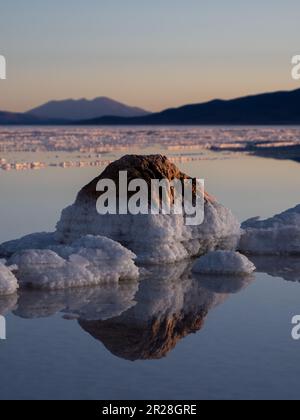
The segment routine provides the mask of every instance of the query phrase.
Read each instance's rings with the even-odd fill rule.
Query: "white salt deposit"
[[[259,218],[250,219],[242,224],[243,232],[239,245],[239,249],[242,252],[257,255],[300,255],[300,204],[298,206],[266,220],[259,220]]]
[[[139,272],[134,263],[135,255],[119,244],[111,240],[106,238],[87,236],[67,247],[60,245],[52,246],[55,250],[48,249],[38,250],[28,249],[15,253],[9,260],[9,264],[14,264],[18,266],[16,275],[21,285],[42,289],[52,290],[76,287],[90,286],[130,279],[137,280],[139,276]]]
[[[0,245],[0,257],[5,257],[5,258],[9,257],[15,253],[22,250],[29,249],[46,249],[51,245],[56,243],[54,233],[49,233],[43,232],[41,233],[36,233],[24,236],[20,239],[9,241],[4,243]]]
[[[217,248],[232,250],[236,249],[240,236],[240,224],[230,210],[218,203],[205,203],[205,218],[203,224],[196,226],[186,226],[183,215],[99,215],[94,207],[88,208],[73,205],[63,211],[56,233],[39,233],[26,236],[18,240],[10,241],[0,245],[0,256],[7,258],[20,251],[33,249],[44,250],[52,250],[64,259],[69,258],[72,253],[77,253],[78,248],[103,248],[99,236],[109,238],[115,241],[113,248],[116,256],[119,252],[122,256],[126,249],[117,242],[132,250],[134,254],[127,250],[127,256],[131,258],[136,253],[138,263],[155,264],[173,263],[192,257],[204,254]],[[88,235],[88,245],[78,242]]]
[[[79,191],[74,204],[63,210],[55,233],[41,233],[27,236],[17,241],[10,241],[0,246],[0,257],[8,258],[17,252],[31,249],[44,250],[51,250],[69,263],[78,266],[84,271],[87,267],[87,262],[91,264],[90,259],[100,261],[111,257],[109,253],[106,258],[100,251],[103,245],[96,239],[92,245],[90,237],[88,245],[75,242],[88,235],[108,238],[119,243],[136,254],[138,263],[145,264],[162,264],[178,262],[193,257],[201,255],[216,249],[235,250],[240,239],[240,224],[231,211],[217,202],[205,192],[203,201],[204,209],[198,203],[195,217],[187,217],[183,214],[151,214],[149,202],[149,214],[101,214],[97,212],[97,203],[101,195],[97,187],[100,179],[108,179],[119,186],[119,192],[123,191],[120,173],[127,171],[128,179],[142,179],[148,186],[154,179],[175,180],[185,180],[190,178],[181,172],[175,165],[164,156],[158,155],[146,156],[128,155],[109,165],[101,175],[93,180]],[[81,248],[95,249],[85,253]],[[122,257],[125,248],[119,248]],[[127,206],[128,197],[126,193],[125,202]],[[159,194],[155,195],[159,204]],[[121,193],[120,203],[124,199]],[[113,251],[117,252],[116,244]],[[204,221],[200,223],[203,215]],[[71,256],[76,253],[76,257]]]
[[[193,272],[202,274],[231,275],[242,275],[251,274],[255,269],[254,264],[250,261],[243,255],[237,252],[223,251],[214,251],[216,252],[211,252],[204,256],[198,259],[196,263],[193,268]]]
[[[18,283],[16,278],[9,268],[4,265],[4,264],[0,263],[0,296],[3,296],[10,295],[16,292],[18,288]]]
[[[10,241],[0,245],[0,257],[8,258],[8,264],[13,265],[20,284],[43,289],[60,289],[96,285],[127,279],[138,279],[139,271],[134,262],[135,258],[139,264],[166,264],[178,262],[218,249],[235,250],[240,239],[240,224],[231,211],[218,203],[205,192],[203,224],[189,225],[184,214],[144,214],[132,215],[108,214],[104,215],[97,213],[97,203],[99,196],[97,191],[98,177],[80,191],[74,204],[63,211],[55,233],[39,233],[25,236],[19,240]],[[164,156],[133,156],[124,157],[107,168],[101,177],[106,175],[117,182],[116,173],[125,168],[132,177],[140,176],[146,182],[152,181],[155,176],[159,179],[187,179],[186,175],[182,173]],[[203,209],[198,208],[197,215],[201,218]]]
[[[91,201],[67,207],[62,213],[62,217],[57,226],[56,239],[67,244],[88,234],[105,236],[121,243],[137,255],[139,263],[155,264],[172,263],[205,253],[218,248],[235,250],[240,237],[240,224],[230,210],[215,202],[205,204],[205,214],[204,223],[196,226],[186,226],[184,217],[179,215],[98,215],[95,206]]]

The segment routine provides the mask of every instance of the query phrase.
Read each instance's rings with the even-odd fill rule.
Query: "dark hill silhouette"
[[[0,111],[0,124],[6,125],[27,124],[39,124],[44,122],[39,119],[39,118],[21,113],[16,113],[4,111]]]
[[[50,125],[59,124],[98,125],[300,125],[300,89],[292,91],[283,91],[279,92],[254,95],[230,100],[221,100],[219,99],[204,103],[183,106],[179,108],[173,108],[160,112],[145,115],[146,111],[141,110],[138,108],[131,108],[131,110],[139,110],[144,115],[140,116],[131,117],[127,115],[124,117],[118,117],[111,114],[110,116],[102,116],[98,114],[97,118],[84,118],[85,112],[90,112],[79,107],[84,103],[80,101],[71,101],[72,104],[76,103],[79,108],[77,116],[78,120],[67,118],[65,113],[57,111],[59,107],[64,105],[65,101],[59,102],[50,102],[42,107],[41,114],[48,109],[54,107],[59,114],[47,112],[47,116],[33,114],[38,108],[27,113],[0,112],[0,125],[33,125],[46,124]]]
[[[300,124],[300,89],[292,91],[269,93],[249,96],[230,100],[215,100],[208,102],[199,104],[189,105],[174,109],[168,109],[164,111],[137,118],[127,118],[105,117],[79,122],[80,124],[113,125],[203,125],[207,124],[216,125],[248,125],[280,124],[284,125],[293,124]]]

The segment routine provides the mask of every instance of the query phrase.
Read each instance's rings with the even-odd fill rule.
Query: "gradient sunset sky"
[[[153,111],[189,103],[200,102],[214,98],[228,98],[265,91],[300,88],[300,83],[291,79],[291,57],[300,53],[299,26],[300,0],[254,0],[250,1],[238,0],[80,0],[11,0],[0,5],[0,53],[7,58],[7,81],[0,81],[0,110],[23,111],[52,99],[107,96],[126,103],[143,107]]]

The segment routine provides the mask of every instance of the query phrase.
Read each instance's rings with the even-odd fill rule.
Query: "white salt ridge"
[[[50,127],[37,131],[29,127],[12,127],[0,133],[0,144],[8,151],[15,152],[16,150],[28,152],[33,150],[54,151],[77,151],[81,149],[88,151],[94,147],[109,151],[119,151],[120,147],[131,149],[143,148],[147,146],[151,147],[159,142],[161,148],[181,152],[184,148],[188,151],[197,147],[206,148],[210,146],[239,143],[246,145],[255,141],[265,145],[272,144],[277,145],[283,143],[297,144],[300,137],[300,128],[284,128],[280,131],[275,128],[253,128],[241,127],[228,128],[210,127],[188,128],[152,127],[150,131],[146,131],[142,128],[135,128],[131,130],[125,130],[116,127],[110,128],[58,127],[60,128]]]
[[[280,214],[266,220],[259,220],[259,218],[255,218],[245,221],[242,226],[243,232],[238,248],[242,252],[255,255],[300,255],[300,204],[294,208],[288,210]]]
[[[57,240],[67,244],[85,235],[89,234],[105,236],[121,243],[135,253],[139,263],[154,264],[172,263],[203,254],[217,248],[232,250],[236,249],[240,236],[240,224],[230,210],[218,203],[205,203],[205,216],[204,221],[201,225],[187,226],[183,215],[100,215],[96,212],[95,205],[90,202],[86,202],[79,205],[75,204],[63,210],[61,218],[58,224],[56,236]]]
[[[251,274],[255,269],[254,264],[246,257],[237,252],[223,251],[214,251],[216,252],[211,252],[204,256],[198,259],[196,263],[193,268],[193,272],[203,274],[228,275],[244,275]]]
[[[16,278],[10,269],[10,268],[1,263],[0,264],[0,296],[4,296],[13,294],[17,291],[18,287],[18,283]]]
[[[99,215],[94,207],[73,205],[63,210],[61,219],[58,225],[56,233],[37,233],[26,236],[18,240],[10,241],[0,245],[0,256],[9,257],[20,251],[33,249],[46,250],[52,250],[65,259],[69,258],[72,253],[76,253],[73,248],[101,248],[102,244],[94,239],[94,246],[91,241],[91,234],[94,238],[98,236],[109,238],[120,243],[134,252],[137,256],[137,261],[142,264],[161,264],[178,262],[195,256],[202,255],[217,248],[229,250],[235,250],[240,238],[240,224],[230,210],[218,203],[205,203],[205,216],[204,221],[201,225],[193,226],[186,226],[183,215]],[[76,241],[90,234],[88,247]],[[120,246],[119,252],[124,252],[124,247]]]
[[[107,238],[88,236],[68,246],[58,245],[52,246],[53,249],[43,249],[39,250],[29,249],[17,252],[9,260],[9,264],[16,264],[18,268],[16,275],[21,285],[39,289],[55,290],[60,289],[76,287],[93,286],[123,280],[137,280],[139,276],[139,272],[134,262],[135,255],[130,251],[123,247],[119,244]]]
[[[15,253],[22,250],[31,249],[46,249],[50,246],[56,244],[55,235],[56,234],[52,233],[40,232],[42,233],[35,233],[27,235],[19,239],[14,240],[6,242],[0,245],[0,257],[5,257],[5,258],[9,257]]]

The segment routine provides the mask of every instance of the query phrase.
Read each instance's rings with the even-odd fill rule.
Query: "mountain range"
[[[292,91],[285,91],[255,95],[229,100],[222,100],[218,99],[203,103],[183,106],[183,107],[168,109],[158,113],[153,113],[145,116],[129,118],[105,117],[99,118],[87,121],[81,121],[80,124],[103,125],[257,125],[280,124],[284,125],[293,124],[300,124],[300,89]]]
[[[130,117],[136,117],[148,115],[149,111],[136,107],[129,106],[106,97],[99,97],[91,100],[83,99],[76,100],[72,99],[57,101],[50,101],[24,113],[17,113],[6,111],[0,111],[0,125],[48,125],[71,124],[77,121],[81,120],[97,118],[105,116]]]
[[[77,100],[53,101],[24,113],[0,112],[0,125],[16,124],[25,124],[29,125],[40,124],[114,125],[296,125],[300,124],[300,89],[290,91],[284,91],[254,95],[228,100],[222,100],[218,99],[203,103],[188,105],[177,108],[172,108],[156,113],[150,113],[140,108],[133,108],[107,98],[97,98],[91,101],[85,99]]]
[[[60,119],[73,121],[97,118],[105,116],[130,117],[136,117],[148,115],[149,112],[137,107],[132,107],[106,97],[99,97],[91,100],[83,99],[76,100],[70,99],[59,101],[50,101],[27,112],[28,115],[34,116],[45,119]]]

